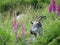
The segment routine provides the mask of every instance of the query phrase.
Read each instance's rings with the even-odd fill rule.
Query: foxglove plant
[[[51,0],[50,4],[49,11],[50,12],[54,11],[55,13],[56,9],[55,0]]]
[[[20,22],[22,29],[22,38],[24,38],[25,28],[24,24],[22,20],[22,19],[21,17]]]
[[[55,0],[52,0],[52,9],[55,13],[56,9]]]
[[[18,39],[17,28],[16,18],[16,14],[14,17],[14,30],[16,38],[16,41]]]
[[[52,5],[51,3],[48,11],[51,12],[52,12]]]

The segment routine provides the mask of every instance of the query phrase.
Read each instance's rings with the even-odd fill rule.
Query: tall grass
[[[23,17],[23,21],[26,29],[25,29],[25,36],[23,40],[21,36],[21,27],[18,27],[18,42],[16,43],[16,38],[15,38],[15,35],[13,30],[13,19],[15,17],[11,16],[11,19],[9,15],[10,15],[10,10],[8,12],[5,12],[3,14],[2,13],[0,14],[0,45],[14,45],[17,44],[17,45],[58,45],[59,44],[59,40],[60,40],[59,36],[60,37],[60,19],[57,18],[57,19],[53,11],[52,13],[50,13],[48,12],[48,5],[44,8],[43,9],[33,9],[33,7],[30,5],[29,6],[24,6],[24,5],[21,6],[21,5],[20,6],[15,8],[16,11],[20,11],[26,15]],[[44,36],[43,37],[37,36],[37,39],[34,42],[33,41],[29,41],[29,38],[33,36],[30,34],[30,32],[29,32],[32,27],[32,25],[30,24],[30,21],[33,21],[36,20],[37,17],[41,15],[43,15],[47,17],[46,19],[41,20],[41,22],[43,26],[43,29],[44,29]],[[18,1],[21,1],[21,0],[15,0],[16,2],[15,2],[12,0],[12,2],[14,2],[13,4],[11,4],[11,0],[8,1],[8,0],[5,1],[9,2],[7,3],[7,6],[9,4],[13,5],[14,3],[17,3]],[[5,3],[4,4],[1,3],[2,5],[5,5]],[[6,15],[6,16],[2,16],[2,15]],[[1,0],[2,3],[2,0]],[[21,7],[23,7],[21,8]],[[22,8],[24,8],[22,9]],[[0,5],[1,6],[1,5]],[[13,14],[12,14],[13,15]]]

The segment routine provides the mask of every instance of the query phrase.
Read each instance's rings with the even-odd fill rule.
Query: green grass
[[[44,8],[42,9],[40,9],[34,10],[31,6],[30,4],[27,8],[27,5],[25,8],[24,5],[22,6],[23,10],[23,11],[19,9],[21,9],[20,6],[15,8],[16,11],[21,11],[26,15],[23,17],[23,21],[26,29],[25,30],[25,34],[24,39],[22,39],[21,34],[21,27],[18,28],[18,36],[19,34],[18,38],[18,42],[16,44],[16,40],[13,28],[13,18],[15,17],[11,16],[10,18],[10,9],[9,11],[2,13],[4,14],[0,13],[0,45],[5,45],[3,44],[8,45],[58,45],[59,44],[60,45],[60,17],[57,17],[56,19],[56,14],[54,12],[50,13],[48,11],[48,5]],[[30,30],[32,26],[30,23],[30,21],[32,21],[37,20],[35,19],[39,16],[42,15],[46,16],[46,19],[41,20],[41,22],[43,25],[44,32],[44,36],[42,37],[38,35],[35,41],[31,41],[27,40],[28,38],[32,37],[32,36],[29,31],[30,31]],[[6,1],[9,2],[8,0]],[[1,1],[2,1],[3,0],[1,0]],[[10,0],[10,1],[11,1],[12,0]],[[3,15],[3,16],[2,17],[2,15]],[[6,15],[6,16],[5,17],[5,15]]]
[[[27,11],[25,12],[26,16],[23,18],[23,22],[24,22],[25,28],[27,29],[25,30],[25,36],[24,39],[23,39],[24,41],[22,41],[22,37],[21,37],[21,29],[20,28],[18,29],[19,39],[17,43],[19,45],[21,44],[21,45],[24,45],[25,44],[25,45],[39,45],[40,43],[41,45],[48,45],[50,42],[49,41],[54,39],[60,35],[59,31],[60,32],[60,30],[59,30],[60,28],[59,27],[60,27],[60,20],[57,19],[57,18],[52,18],[55,17],[54,13],[48,13],[48,10],[47,7],[46,8],[44,8],[44,11],[42,10],[41,12],[38,10],[36,11],[33,9],[31,10],[29,8],[27,8]],[[11,17],[11,19],[9,19],[9,16],[7,16],[7,18],[1,23],[2,26],[1,26],[1,28],[0,28],[0,34],[4,36],[1,36],[2,37],[2,40],[5,40],[6,42],[2,41],[2,45],[5,43],[7,43],[7,45],[14,45],[16,40],[15,38],[15,35],[13,30],[13,17]],[[44,15],[47,16],[46,20],[42,20],[41,22],[42,22],[43,25],[43,28],[44,28],[44,37],[42,38],[41,37],[37,36],[37,40],[35,42],[26,41],[27,38],[31,37],[31,35],[30,34],[29,31],[30,31],[32,25],[30,24],[30,21],[32,21],[35,20],[37,16],[39,16],[39,15]],[[53,15],[53,17],[52,16]],[[56,20],[57,19],[57,20]],[[9,38],[8,38],[9,37]]]

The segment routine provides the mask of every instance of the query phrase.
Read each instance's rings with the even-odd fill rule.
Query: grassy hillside
[[[4,6],[7,3],[8,6],[7,7],[9,7],[8,11],[5,11],[3,13],[0,13],[0,45],[60,45],[60,17],[59,16],[56,16],[56,14],[53,12],[50,13],[48,11],[49,4],[47,4],[44,6],[45,7],[40,9],[39,7],[38,9],[34,9],[30,4],[29,5],[25,5],[23,4],[23,5],[18,5],[16,3],[22,0],[15,0],[15,1],[12,0],[12,3],[11,3],[11,0],[1,0],[1,2],[0,2],[1,4],[0,4],[0,7]],[[38,35],[35,41],[29,41],[29,38],[32,37],[32,36],[29,31],[30,31],[31,28],[33,26],[30,24],[30,21],[36,20],[37,17],[41,15],[43,15],[46,16],[46,19],[41,20],[41,22],[43,26],[43,29],[44,29],[44,36],[42,37]],[[15,33],[14,33],[14,29],[13,29],[13,20],[14,20],[13,11],[15,10],[15,11],[18,11],[21,12],[26,15],[23,17],[23,21],[26,29],[25,29],[25,36],[24,36],[24,39],[22,39],[22,37],[21,37],[21,27],[18,27],[18,42],[16,42]],[[11,7],[10,4],[13,5],[14,8],[11,9],[11,10],[9,10]],[[24,1],[25,2],[25,1],[30,3],[30,0],[29,1],[26,1],[26,0]],[[12,13],[10,17],[10,13],[12,11]],[[57,3],[58,1],[56,1],[56,4],[59,4]],[[15,8],[15,6],[19,6]],[[3,11],[5,7],[3,7]],[[32,1],[32,0],[31,0]],[[4,1],[4,2],[3,1]],[[8,3],[7,2],[8,2]],[[45,4],[45,3],[44,3]],[[15,6],[14,6],[15,5]],[[10,6],[10,7],[9,6]],[[23,8],[23,9],[22,9]]]

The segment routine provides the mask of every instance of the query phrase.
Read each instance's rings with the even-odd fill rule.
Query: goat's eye
[[[40,23],[36,24],[40,27],[42,26]]]

